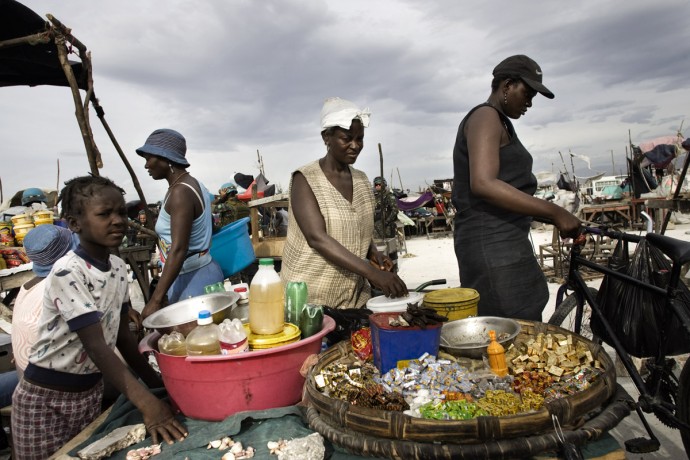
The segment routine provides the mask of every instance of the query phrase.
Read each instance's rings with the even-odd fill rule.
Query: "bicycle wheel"
[[[574,332],[590,340],[596,341],[590,325],[592,311],[589,305],[586,301],[583,307],[583,314],[581,324],[581,331],[574,331],[577,307],[577,299],[574,293],[564,299],[556,309],[551,317],[548,321],[549,324],[555,325]],[[597,297],[598,290],[590,287],[589,291],[592,297]]]
[[[676,401],[677,406],[676,414],[679,419],[687,424],[690,424],[690,360],[687,360],[681,372],[679,379],[677,396]],[[681,436],[686,452],[690,452],[690,431],[685,430],[681,430]]]

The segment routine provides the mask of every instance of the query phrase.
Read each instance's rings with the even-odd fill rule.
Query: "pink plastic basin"
[[[320,352],[323,337],[335,328],[335,320],[325,315],[323,327],[319,333],[302,340],[278,347],[230,355],[184,357],[158,353],[157,342],[160,335],[157,331],[147,335],[139,344],[139,352],[155,354],[166,390],[174,405],[185,415],[192,418],[211,421],[219,421],[237,412],[249,410],[259,410],[292,405],[300,401],[305,380],[299,371],[307,357]]]

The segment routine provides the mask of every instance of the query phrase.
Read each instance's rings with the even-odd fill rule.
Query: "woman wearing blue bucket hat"
[[[144,145],[135,151],[146,160],[145,167],[154,180],[166,180],[169,185],[155,226],[163,271],[154,291],[142,312],[143,319],[170,303],[174,303],[179,300],[204,294],[204,286],[223,281],[224,277],[220,267],[212,258],[209,252],[211,243],[212,225],[210,194],[206,187],[186,170],[190,165],[186,158],[186,140],[179,132],[169,129],[158,129],[149,136]]]

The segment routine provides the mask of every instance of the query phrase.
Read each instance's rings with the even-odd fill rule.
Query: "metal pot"
[[[215,324],[219,324],[226,318],[232,319],[232,311],[235,307],[237,301],[240,297],[238,293],[232,292],[217,292],[187,299],[167,306],[147,317],[142,323],[145,328],[152,329],[164,334],[177,330],[186,336],[197,324],[198,312],[202,310],[210,310]]]
[[[467,318],[445,323],[442,327],[440,343],[440,347],[452,355],[462,357],[468,357],[474,359],[481,359],[489,343],[488,332],[495,329],[498,342],[506,348],[512,343],[521,330],[520,324],[515,320],[499,317],[484,316]]]

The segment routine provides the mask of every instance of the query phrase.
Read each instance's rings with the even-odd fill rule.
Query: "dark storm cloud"
[[[153,196],[162,195],[163,185],[149,179],[134,151],[152,130],[165,125],[181,130],[187,136],[193,171],[213,189],[236,171],[256,173],[256,151],[260,149],[272,180],[286,187],[292,170],[322,154],[318,115],[324,98],[337,95],[372,109],[372,125],[367,131],[364,151],[356,165],[373,177],[379,170],[377,143],[382,143],[387,177],[399,170],[406,187],[416,189],[436,178],[452,175],[452,149],[458,124],[467,111],[488,98],[492,67],[506,56],[523,52],[533,57],[543,66],[545,82],[557,99],[535,98],[534,105],[515,125],[521,140],[532,149],[536,169],[549,169],[562,149],[592,155],[593,164],[609,165],[610,149],[623,156],[629,131],[634,142],[675,132],[685,116],[686,104],[679,101],[689,92],[685,66],[690,50],[687,1],[676,0],[609,2],[586,0],[579,2],[536,1],[526,2],[468,0],[308,2],[297,0],[169,1],[100,1],[97,8],[85,0],[62,1],[24,0],[37,14],[54,13],[92,50],[97,95],[101,98],[110,122],[144,186]],[[49,176],[53,177],[54,157],[83,150],[69,92],[49,92],[42,88],[0,100],[0,124],[5,144],[18,154],[27,150],[51,155]],[[103,172],[126,184],[129,179],[95,119],[92,124],[108,170]],[[38,114],[26,104],[45,98],[49,108]],[[31,131],[40,125],[47,140],[38,139]],[[33,123],[16,123],[29,113]],[[85,160],[78,167],[80,173],[87,168]],[[65,166],[62,175],[72,174]]]

